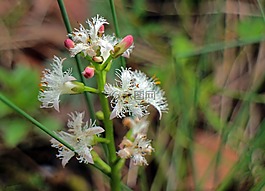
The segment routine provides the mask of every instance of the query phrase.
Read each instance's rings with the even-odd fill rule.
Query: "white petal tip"
[[[110,116],[110,118],[111,120],[115,118],[117,115],[116,111],[114,110],[113,110]]]

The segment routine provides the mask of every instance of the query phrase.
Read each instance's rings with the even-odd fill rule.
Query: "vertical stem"
[[[117,16],[115,8],[114,0],[109,0],[112,14],[114,24],[116,36],[119,37],[120,37],[120,33],[118,23]],[[126,67],[126,63],[124,57],[120,57],[121,65],[121,66],[125,68]]]
[[[63,19],[67,32],[67,33],[71,33],[72,31],[72,29],[68,16],[63,0],[57,0],[59,6]],[[91,119],[94,121],[96,118],[92,102],[90,96],[88,92],[85,92],[85,99],[87,103]],[[80,76],[81,80],[81,82],[85,84],[85,79],[83,75],[81,75],[82,71],[82,69],[80,57],[79,55],[76,55],[75,58],[77,64],[78,72]]]
[[[111,169],[111,178],[110,180],[111,190],[119,191],[120,189],[120,182],[121,178],[119,165],[118,165],[117,161],[115,144],[114,135],[113,123],[110,119],[110,113],[109,104],[107,99],[103,93],[105,81],[106,81],[106,75],[105,71],[98,71],[96,77],[97,75],[98,88],[100,93],[99,94],[100,101],[103,113],[104,113],[104,119],[103,121],[105,129],[106,137],[110,142],[108,144],[109,157],[109,161]]]
[[[113,18],[114,25],[115,29],[116,36],[119,37],[120,37],[120,33],[118,25],[117,17],[114,3],[114,0],[109,0],[112,14]]]
[[[72,31],[72,29],[69,19],[65,6],[63,0],[59,0],[57,1],[60,9],[61,13],[66,29],[68,33],[71,33]]]

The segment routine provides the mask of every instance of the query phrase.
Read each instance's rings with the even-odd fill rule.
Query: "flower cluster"
[[[82,74],[87,80],[96,76],[98,84],[97,89],[87,86],[83,83],[78,81],[72,74],[72,68],[63,72],[63,61],[66,60],[55,56],[51,65],[51,69],[44,69],[41,81],[41,87],[38,98],[42,103],[41,108],[55,108],[59,113],[59,108],[60,96],[64,94],[77,94],[87,92],[99,94],[103,109],[109,106],[106,103],[107,97],[112,97],[110,105],[113,109],[111,113],[104,111],[104,117],[115,118],[123,118],[127,116],[133,117],[124,119],[130,129],[127,135],[119,145],[120,150],[117,153],[121,158],[130,159],[134,165],[147,165],[146,156],[151,154],[154,150],[151,145],[151,141],[147,137],[149,122],[146,121],[146,117],[149,113],[148,108],[151,105],[158,111],[160,120],[163,112],[167,112],[168,106],[163,90],[157,85],[161,83],[153,78],[148,78],[145,74],[138,70],[132,71],[131,68],[121,68],[116,71],[116,84],[112,85],[106,82],[106,73],[109,71],[112,61],[120,56],[129,57],[134,47],[133,37],[128,35],[122,39],[117,38],[113,35],[106,35],[104,29],[108,23],[104,17],[97,15],[90,20],[87,20],[88,29],[81,24],[78,29],[75,28],[73,32],[67,35],[69,38],[64,41],[65,46],[69,51],[72,57],[78,54],[82,55],[90,64],[85,67]],[[61,160],[64,167],[72,157],[77,153],[77,159],[81,162],[93,164],[94,161],[91,154],[91,151],[96,142],[94,138],[105,130],[101,127],[97,126],[90,121],[90,124],[83,122],[84,114],[76,112],[69,115],[71,119],[67,122],[69,128],[67,132],[62,131],[57,133],[58,139],[51,139],[52,147],[58,148],[59,152],[58,156]],[[58,143],[59,137],[71,145],[74,151],[71,150],[59,142]],[[106,122],[110,119],[104,119],[103,122],[106,127],[113,128]],[[108,136],[114,136],[106,133],[107,142],[113,139]],[[106,141],[104,138],[96,140]]]
[[[125,57],[129,57],[132,50],[134,46],[131,42],[133,40],[131,35],[127,36],[124,40],[115,37],[114,35],[104,35],[104,25],[109,24],[106,19],[98,15],[95,17],[93,17],[91,21],[87,19],[88,28],[85,28],[81,23],[78,30],[76,27],[74,31],[68,36],[73,40],[67,39],[65,42],[66,47],[69,49],[71,56],[75,56],[76,54],[81,53],[84,57],[88,56],[96,62],[102,62],[106,61],[111,54],[115,57],[121,54],[121,55]],[[129,47],[126,46],[129,44]],[[130,41],[129,43],[126,42]]]
[[[166,112],[168,105],[165,97],[164,96],[164,91],[160,89],[161,88],[155,84],[157,83],[153,78],[148,78],[145,74],[140,71],[131,71],[130,68],[126,69],[122,68],[121,70],[117,70],[116,75],[119,79],[118,78],[116,85],[114,86],[110,84],[106,84],[104,89],[104,93],[109,97],[109,96],[113,97],[111,101],[112,107],[114,108],[111,114],[110,118],[112,119],[116,117],[121,118],[125,117],[127,114],[134,117],[142,117],[150,113],[146,110],[150,104],[154,106],[158,111],[161,119],[162,115],[162,112]]]
[[[84,117],[84,112],[81,113],[77,112],[69,114],[71,120],[69,120],[67,125],[69,126],[68,132],[61,131],[57,133],[57,135],[68,143],[76,150],[74,151],[69,150],[69,149],[53,138],[52,140],[51,138],[52,147],[58,148],[59,152],[60,153],[56,156],[63,160],[62,161],[62,165],[65,166],[72,157],[77,153],[78,155],[77,160],[78,158],[79,162],[89,163],[94,164],[93,159],[90,151],[91,151],[93,147],[92,147],[95,143],[95,136],[105,131],[104,130],[103,128],[94,124],[91,120],[89,126],[87,121],[84,125],[83,119]]]
[[[120,145],[120,150],[116,153],[122,158],[126,158],[124,159],[131,158],[134,165],[140,165],[140,166],[144,165],[148,165],[148,164],[145,158],[146,155],[150,155],[153,150],[154,150],[150,144],[151,140],[148,140],[146,136],[142,134],[138,134],[134,141],[133,142],[126,138],[123,139]]]
[[[146,134],[148,130],[149,123],[150,122],[146,121],[146,117],[140,120],[136,117],[133,121],[131,118],[126,118],[123,120],[125,125],[132,129],[132,135],[131,140],[126,137],[124,137],[120,145],[119,144],[120,149],[117,153],[121,158],[125,158],[126,159],[131,158],[132,161],[134,165],[140,165],[140,166],[144,165],[148,165],[147,161],[145,158],[146,155],[150,155],[154,150],[151,145],[151,140],[148,140]]]

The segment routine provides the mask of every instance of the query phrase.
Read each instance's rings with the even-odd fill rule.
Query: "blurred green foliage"
[[[13,70],[9,70],[2,68],[0,68],[0,75],[1,91],[3,91],[9,99],[13,102],[18,106],[25,109],[27,112],[31,112],[35,110],[36,110],[36,106],[38,105],[38,100],[37,98],[38,94],[39,74],[31,69],[23,65],[19,65]],[[9,114],[15,112],[11,110],[11,109],[1,102],[1,106],[0,115],[2,117]]]
[[[5,96],[9,98],[12,102],[25,111],[38,118],[39,114],[39,108],[40,104],[38,100],[38,95],[40,79],[40,72],[35,69],[28,67],[25,65],[17,65],[13,70],[9,70],[4,68],[0,68],[0,87]],[[0,126],[1,136],[6,146],[10,147],[14,147],[20,143],[26,141],[29,137],[29,132],[35,131],[36,129],[32,129],[32,125],[16,113],[4,103],[0,102],[0,117],[1,121]],[[60,129],[61,124],[58,120],[51,116],[47,115],[43,115],[40,119],[41,122],[52,130]],[[40,135],[43,135],[42,131]]]
[[[36,87],[38,79],[38,73],[35,71],[22,65],[20,65],[13,70],[8,70],[0,67],[0,77],[1,91],[3,91],[7,97],[20,107],[25,109],[28,112],[33,113],[36,109],[38,103],[37,98],[38,92],[38,88]],[[15,114],[14,111],[4,104],[5,103],[0,102],[0,110],[1,124],[0,129],[2,133],[2,138],[7,146],[13,147],[25,139],[27,135],[30,130],[30,124],[26,121],[20,117]]]
[[[237,29],[237,33],[241,39],[254,37],[258,37],[262,36],[265,32],[265,27],[263,18],[259,18],[259,17],[257,18],[248,18],[238,23]]]

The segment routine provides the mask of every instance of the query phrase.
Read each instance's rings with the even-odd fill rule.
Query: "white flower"
[[[96,56],[99,50],[101,54],[97,56],[102,56],[105,60],[109,56],[109,52],[107,55],[106,52],[107,50],[108,52],[113,49],[112,39],[103,37],[104,36],[101,37],[98,35],[100,27],[105,24],[109,24],[108,23],[104,18],[97,15],[98,16],[92,18],[92,21],[87,20],[86,23],[88,24],[89,28],[90,29],[86,29],[81,23],[79,29],[74,29],[75,31],[70,34],[69,35],[75,43],[75,47],[70,49],[71,56],[75,56],[77,54],[81,52],[83,52],[84,56],[89,56],[91,57]]]
[[[140,166],[144,165],[148,165],[148,164],[145,158],[146,155],[150,155],[154,149],[152,148],[151,144],[151,140],[148,140],[145,134],[140,134],[142,133],[138,134],[133,142],[129,140],[125,137],[124,138],[120,145],[120,149],[121,148],[117,153],[121,158],[126,158],[124,159],[131,158],[134,165],[138,165]]]
[[[101,26],[105,24],[109,24],[106,20],[106,19],[102,17],[97,14],[95,18],[94,16],[92,19],[92,21],[87,20],[86,22],[89,26],[90,29],[88,31],[90,37],[93,41],[98,39],[99,38],[98,36],[98,32]]]
[[[160,89],[160,87],[156,85],[156,81],[152,78],[148,78],[145,74],[139,71],[131,71],[130,68],[126,69],[122,68],[121,70],[117,70],[116,74],[118,78],[117,82],[115,86],[108,84],[105,85],[104,89],[104,93],[109,97],[114,97],[111,101],[111,105],[113,108],[110,118],[112,119],[116,117],[122,118],[126,116],[126,114],[137,117],[141,117],[148,114],[147,108],[150,104],[154,106],[158,111],[161,119],[162,115],[162,112],[166,112],[168,109],[168,105],[165,97],[164,96],[164,91]]]
[[[62,64],[64,60],[54,56],[53,62],[51,65],[53,70],[47,69],[46,68],[43,72],[43,76],[41,80],[41,87],[42,87],[38,97],[39,101],[42,102],[41,108],[49,108],[54,107],[58,112],[59,110],[59,104],[60,100],[59,99],[60,95],[65,94],[73,94],[82,93],[84,86],[84,84],[76,82],[73,81],[77,80],[72,76],[72,72],[71,69],[67,69],[69,70],[63,72],[63,68]]]
[[[68,143],[73,147],[75,151],[76,152],[72,151],[53,138],[52,140],[51,138],[52,147],[58,148],[59,152],[60,153],[56,156],[61,159],[62,159],[62,163],[63,167],[67,164],[70,159],[75,155],[75,152],[78,154],[77,159],[81,162],[94,164],[93,159],[91,153],[92,147],[95,143],[94,138],[94,136],[105,131],[104,130],[103,128],[94,124],[91,120],[89,126],[87,121],[84,125],[83,119],[84,117],[84,112],[81,113],[77,112],[69,114],[72,120],[69,120],[67,125],[69,126],[68,132],[61,131],[56,134]]]
[[[122,40],[117,38],[113,35],[105,35],[100,32],[100,27],[102,27],[102,25],[109,24],[106,20],[106,19],[98,15],[95,16],[97,17],[93,17],[91,21],[89,20],[85,21],[88,25],[88,29],[86,29],[81,23],[78,30],[75,27],[74,32],[68,35],[72,38],[72,39],[74,43],[74,47],[69,49],[70,52],[72,57],[73,57],[77,54],[82,52],[84,56],[94,57],[95,56],[100,56],[102,57],[104,61],[110,56],[110,52],[114,50],[114,46],[120,42]],[[123,56],[128,57],[132,51],[133,46],[132,46],[125,52],[124,52]]]

